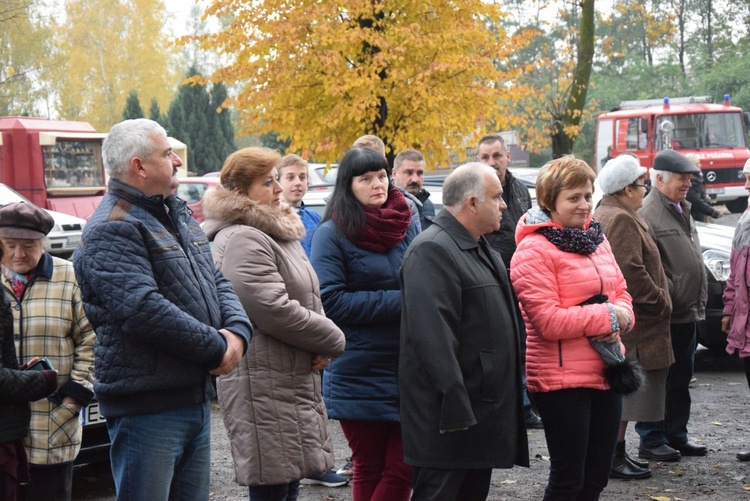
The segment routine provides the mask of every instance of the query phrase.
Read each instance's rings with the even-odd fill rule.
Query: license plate
[[[98,402],[91,402],[87,408],[82,409],[83,425],[93,424],[103,422],[105,422],[105,418],[99,413],[99,407]]]
[[[67,237],[67,244],[70,245],[74,245],[78,244],[81,240],[81,236],[79,235],[74,235],[76,236],[71,236]]]
[[[713,188],[707,187],[706,191],[708,195],[713,194],[724,194],[725,192],[725,188]]]

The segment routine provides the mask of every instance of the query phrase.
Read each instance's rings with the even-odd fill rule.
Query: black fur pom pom
[[[635,361],[625,358],[625,360],[611,365],[607,365],[604,372],[605,377],[610,386],[615,392],[626,395],[637,391],[643,383],[644,378],[642,369],[639,364]]]

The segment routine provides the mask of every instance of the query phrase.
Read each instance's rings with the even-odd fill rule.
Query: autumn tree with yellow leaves
[[[115,123],[122,119],[122,113],[128,94],[132,91],[148,102],[154,97],[163,110],[167,107],[180,80],[178,73],[174,71],[174,47],[163,30],[167,16],[163,2],[159,0],[133,0],[126,2],[115,0],[65,0],[65,22],[59,28],[58,75],[50,81],[59,96],[58,110],[63,119],[88,121],[98,130],[107,131]]]
[[[428,2],[405,2],[401,0],[255,0],[214,0],[205,14],[230,21],[227,28],[213,34],[185,38],[182,42],[199,41],[203,48],[231,55],[233,60],[209,77],[240,89],[225,103],[241,113],[243,131],[257,134],[276,133],[281,139],[291,139],[289,150],[324,161],[336,161],[360,134],[375,134],[384,140],[390,155],[404,148],[415,147],[434,155],[433,161],[447,160],[450,149],[460,150],[486,131],[507,129],[508,121],[499,104],[501,100],[511,100],[523,91],[519,83],[520,69],[511,66],[511,54],[526,43],[525,34],[509,35],[503,28],[501,7],[479,0]]]
[[[594,29],[595,17],[594,0],[564,1],[547,1],[505,0],[512,14],[510,29],[525,32],[530,36],[530,44],[515,54],[516,59],[525,62],[523,81],[532,91],[520,95],[515,100],[505,103],[513,128],[522,131],[528,149],[533,152],[543,151],[551,146],[553,158],[572,153],[574,144],[580,134],[585,120],[592,117],[593,110],[587,98],[593,62],[595,44]]]
[[[34,115],[47,97],[46,89],[42,82],[43,77],[54,61],[50,56],[52,49],[52,34],[49,21],[30,0],[0,0],[0,115]]]

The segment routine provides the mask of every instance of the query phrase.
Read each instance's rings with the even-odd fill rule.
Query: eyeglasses
[[[651,186],[646,184],[634,184],[631,186],[636,187],[640,187],[644,188],[646,194],[648,194],[650,192],[651,188]]]

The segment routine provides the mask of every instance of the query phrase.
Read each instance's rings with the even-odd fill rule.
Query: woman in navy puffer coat
[[[334,191],[328,203],[323,222],[313,234],[311,260],[319,279],[322,301],[326,315],[342,329],[346,337],[346,351],[326,369],[323,379],[323,394],[330,418],[339,420],[352,452],[354,466],[353,501],[386,500],[391,501],[408,500],[411,489],[411,468],[404,464],[399,415],[397,374],[400,336],[401,297],[399,271],[404,253],[417,231],[411,224],[411,214],[403,195],[388,182],[388,166],[385,158],[368,149],[354,148],[345,155],[340,164]]]

